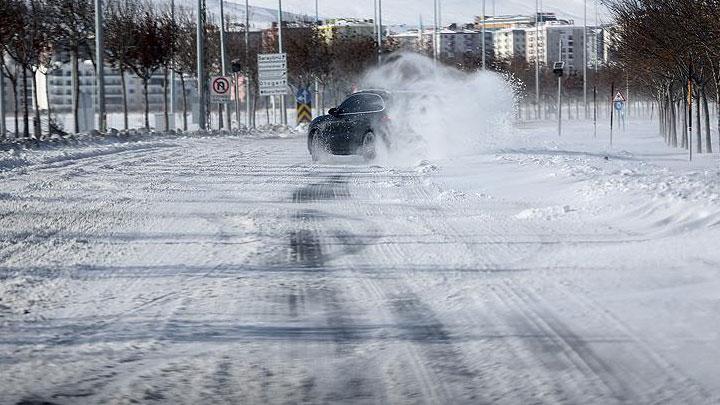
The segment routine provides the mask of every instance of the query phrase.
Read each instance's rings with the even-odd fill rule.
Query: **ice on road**
[[[89,154],[37,162],[0,173],[0,404],[42,400],[51,403],[534,403],[710,403],[720,399],[720,255],[716,250],[718,213],[708,185],[701,204],[680,186],[702,181],[702,173],[685,173],[688,182],[631,154],[596,155],[552,149],[516,149],[419,164],[411,167],[370,166],[349,158],[311,164],[303,139],[245,139],[238,137],[167,137],[160,142],[93,156]]]

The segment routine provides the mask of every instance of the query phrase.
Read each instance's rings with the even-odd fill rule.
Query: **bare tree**
[[[128,66],[141,80],[143,84],[144,103],[144,118],[145,128],[149,129],[149,101],[148,84],[153,75],[165,64],[170,52],[169,44],[171,39],[168,34],[163,28],[162,16],[157,13],[148,3],[142,3],[140,12],[135,19],[135,23],[126,34],[132,45],[128,55]]]
[[[80,87],[78,73],[78,63],[80,56],[89,56],[89,39],[94,33],[94,25],[93,21],[94,7],[89,0],[47,0],[47,15],[51,17],[51,22],[49,26],[49,33],[53,41],[53,47],[57,50],[69,53],[72,73],[71,77],[73,92],[72,112],[73,120],[73,132],[79,132],[79,99]]]
[[[105,20],[106,24],[105,39],[105,44],[108,63],[116,69],[117,69],[120,75],[123,110],[123,119],[124,129],[128,129],[129,125],[128,118],[128,110],[127,83],[126,74],[130,68],[130,61],[131,53],[136,45],[128,33],[135,31],[135,19],[141,10],[140,4],[135,0],[113,0],[107,4],[105,11]]]
[[[24,126],[23,135],[28,138],[30,134],[28,96],[28,74],[34,90],[32,95],[34,116],[33,120],[34,134],[35,138],[41,138],[40,114],[38,100],[36,75],[40,68],[47,65],[51,57],[50,41],[47,35],[47,21],[45,5],[41,0],[35,0],[23,1],[16,1],[15,6],[20,17],[20,22],[15,33],[10,39],[5,49],[8,53],[22,69],[23,85],[23,116]]]
[[[183,130],[187,131],[188,127],[187,118],[188,109],[187,96],[188,88],[187,90],[186,76],[195,74],[196,70],[196,48],[194,43],[196,27],[192,13],[185,9],[181,9],[175,12],[175,30],[173,36],[173,43],[175,48],[173,54],[172,69],[180,76],[182,94],[183,116]]]

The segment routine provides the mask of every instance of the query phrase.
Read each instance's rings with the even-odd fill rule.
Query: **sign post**
[[[553,68],[553,73],[557,76],[558,80],[557,104],[558,126],[558,136],[562,136],[562,78],[563,78],[565,62],[559,61],[554,63]]]
[[[258,66],[259,92],[261,96],[287,95],[288,91],[287,74],[287,55],[283,53],[278,54],[258,54]]]
[[[620,91],[618,91],[615,96],[613,100],[613,106],[615,111],[617,111],[618,115],[622,120],[623,126],[623,132],[625,129],[625,116],[624,111],[626,99]]]
[[[687,99],[688,128],[687,141],[688,148],[689,152],[689,160],[692,161],[692,154],[693,156],[692,147],[693,147],[692,140],[692,130],[693,126],[692,121],[692,114],[693,92],[692,69],[691,69],[690,76],[688,80]]]
[[[301,88],[296,95],[296,100],[297,116],[296,120],[297,124],[306,123],[310,123],[312,120],[312,93],[306,88]]]
[[[232,86],[232,78],[229,76],[216,76],[211,78],[210,87],[210,95],[212,103],[216,103],[223,104],[231,102]]]
[[[228,76],[213,76],[210,81],[210,103],[218,103],[219,119],[219,128],[223,129],[223,123],[222,112],[223,108],[226,104],[231,102],[232,86],[232,78]]]

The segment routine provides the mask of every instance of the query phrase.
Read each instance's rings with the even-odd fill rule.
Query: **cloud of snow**
[[[426,159],[442,159],[476,152],[484,149],[509,132],[515,109],[515,92],[511,83],[499,74],[491,72],[480,72],[466,73],[453,68],[434,63],[432,59],[413,53],[400,53],[389,56],[384,64],[367,72],[361,82],[364,89],[385,89],[394,93],[394,103],[387,108],[392,123],[391,148],[386,151],[380,151],[378,158],[379,164],[413,164]]]

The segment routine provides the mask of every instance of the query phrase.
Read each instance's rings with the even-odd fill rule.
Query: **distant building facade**
[[[356,19],[344,18],[342,19],[334,19],[328,20],[322,25],[318,26],[321,36],[327,41],[332,41],[338,39],[353,39],[366,38],[373,39],[377,36],[376,25],[372,19]]]
[[[457,29],[455,25],[437,31],[437,45],[440,58],[447,59],[459,58],[465,56],[478,56],[482,54],[483,42],[483,33],[476,30],[466,29]],[[435,40],[435,31],[431,29],[421,31],[417,30],[411,30],[406,32],[388,35],[393,40],[400,49],[404,49],[425,50],[432,51]],[[489,31],[485,33],[485,49],[487,57],[492,57],[493,53],[493,34]]]
[[[507,28],[498,30],[493,33],[494,52],[497,59],[510,59],[519,58],[526,59],[527,49],[527,30],[519,28]]]
[[[68,62],[48,73],[47,80],[48,101],[54,112],[71,112],[73,93],[71,75],[71,66]],[[109,66],[105,66],[105,103],[107,112],[121,112],[123,108],[122,83],[120,72]],[[142,80],[130,72],[125,72],[128,108],[132,111],[139,111],[143,109],[145,104]],[[94,105],[96,105],[96,81],[94,65],[90,61],[80,62],[78,71],[79,75],[80,93],[85,93],[91,95]],[[162,72],[157,72],[148,84],[148,97],[150,111],[160,111],[164,109],[164,78]],[[175,88],[179,91],[180,85]]]

